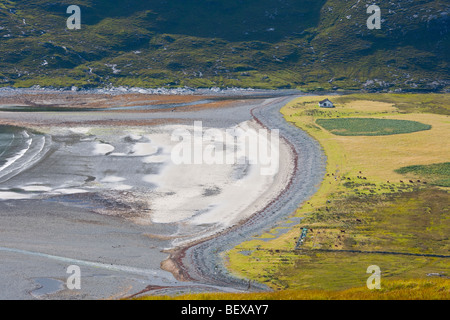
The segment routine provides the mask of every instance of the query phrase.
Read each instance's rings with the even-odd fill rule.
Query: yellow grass
[[[426,124],[433,125],[431,130],[407,134],[385,136],[365,137],[367,136],[359,137],[336,136],[332,138],[340,147],[344,155],[345,163],[340,163],[343,170],[354,175],[359,171],[363,170],[366,176],[372,180],[383,181],[389,180],[394,181],[398,181],[404,177],[393,171],[404,166],[440,163],[448,161],[450,152],[450,133],[448,120],[442,118],[449,118],[441,115],[421,114],[413,114],[411,115],[397,115],[391,118],[403,120],[408,120],[419,121]]]
[[[383,102],[366,100],[359,100],[355,101],[352,101],[344,105],[337,105],[337,108],[349,109],[356,112],[372,113],[391,112],[397,112],[397,108],[392,104]]]
[[[398,168],[411,165],[421,165],[448,162],[450,151],[450,117],[442,115],[428,114],[398,114],[393,106],[384,102],[357,100],[344,105],[338,105],[332,112],[354,116],[360,112],[359,117],[383,118],[418,121],[432,126],[431,130],[412,133],[387,136],[338,136],[323,130],[317,130],[310,126],[316,126],[315,121],[318,117],[308,116],[296,116],[300,111],[315,107],[314,101],[318,101],[324,97],[305,97],[294,101],[283,109],[286,119],[293,122],[298,126],[308,132],[320,141],[329,159],[329,173],[338,170],[343,174],[357,176],[359,171],[363,171],[367,178],[378,182],[397,181],[405,177],[393,171]],[[311,102],[300,108],[296,107],[301,102]],[[379,113],[389,111],[392,113]]]
[[[311,290],[286,290],[274,292],[262,293],[238,294],[216,293],[190,294],[173,297],[174,296],[150,296],[139,298],[143,300],[450,300],[450,280],[442,279],[431,279],[429,280],[387,281],[381,283],[381,290],[370,290],[366,287],[355,288],[339,291]]]
[[[341,176],[350,177],[353,181],[359,176],[367,177],[367,182],[380,186],[388,181],[396,188],[401,187],[400,180],[408,179],[408,176],[397,174],[393,170],[410,165],[423,165],[447,162],[450,151],[450,116],[434,114],[401,113],[393,105],[383,102],[360,99],[337,105],[336,109],[319,109],[316,104],[327,96],[313,97],[309,96],[296,99],[282,109],[286,119],[307,132],[320,142],[327,156],[327,172],[331,175],[325,177],[318,192],[306,203],[300,204],[293,216],[306,217],[316,208],[325,207],[329,198],[341,194],[344,199],[350,190],[342,186]],[[290,258],[299,230],[297,226],[290,231],[269,241],[255,239],[244,243],[228,252],[228,266],[236,275],[260,281],[264,280],[263,275],[270,273],[278,277],[277,273],[283,265],[281,258]],[[418,121],[432,126],[432,130],[387,136],[335,136],[314,123],[319,118],[334,118],[336,117],[360,117],[383,118]],[[324,265],[318,265],[317,276],[310,273],[303,273],[300,265],[297,273],[289,274],[283,281],[290,287],[302,287],[321,288],[346,287],[345,277],[351,280],[346,283],[356,283],[351,275],[350,269],[340,284],[331,284],[329,275],[337,270],[332,263],[334,259],[331,254],[323,256]],[[430,260],[410,259],[411,263],[408,267],[407,259],[397,259],[406,264],[404,276],[423,277],[425,271],[434,268]],[[276,257],[262,254],[271,250],[286,250]],[[254,250],[260,248],[252,255],[258,259],[240,254],[240,250]],[[444,261],[436,264],[437,268],[448,269],[448,262]],[[385,257],[386,263],[392,265],[396,260]],[[428,99],[429,95],[417,95],[417,99]],[[277,285],[269,281],[268,285],[279,289],[279,280]],[[391,191],[381,188],[381,193]],[[401,273],[397,273],[396,277],[401,279]],[[315,241],[321,242],[319,236]],[[332,101],[334,96],[327,97]],[[272,230],[268,235],[276,233]],[[305,245],[311,246],[311,241]],[[288,261],[295,261],[295,257]],[[344,275],[347,270],[342,270]]]
[[[293,251],[299,233],[299,226],[278,237],[275,232],[278,227],[263,235],[266,241],[257,238],[243,243],[228,252],[225,258],[228,267],[235,275],[263,282],[274,289],[288,288],[297,290],[284,290],[266,293],[242,294],[191,294],[174,298],[184,300],[348,300],[382,299],[391,300],[421,300],[450,299],[450,278],[430,278],[425,274],[440,271],[446,274],[450,267],[448,259],[389,255],[318,252],[313,249],[314,244],[341,236],[340,222],[332,219],[314,223],[315,238],[309,237],[304,245],[305,253]],[[320,142],[327,156],[327,173],[317,193],[305,203],[301,204],[291,216],[308,217],[316,210],[328,206],[328,199],[346,199],[357,194],[343,184],[349,177],[354,181],[358,181],[357,176],[364,176],[380,196],[384,193],[413,191],[413,187],[399,183],[409,177],[394,173],[395,169],[411,165],[424,165],[447,162],[450,151],[450,116],[434,114],[405,113],[408,105],[412,98],[415,103],[434,101],[434,95],[392,96],[402,107],[401,111],[390,103],[368,100],[358,95],[354,100],[344,99],[347,103],[338,104],[336,109],[319,109],[316,104],[326,96],[304,97],[295,100],[281,110],[286,119],[307,132]],[[418,121],[432,126],[432,130],[389,136],[341,136],[333,135],[316,124],[316,118],[368,117]],[[372,264],[378,264],[382,269],[382,290],[370,291],[364,285],[368,277],[364,270]],[[418,199],[405,199],[399,207],[395,207],[397,219],[391,221],[409,222],[408,213],[409,208],[421,207]],[[409,251],[403,244],[410,240],[408,233],[394,234],[395,242],[387,243],[391,251]],[[353,228],[349,233],[357,239],[371,238],[382,240],[384,236],[393,237],[375,229],[376,235]],[[447,228],[430,224],[430,228],[440,234]],[[441,108],[449,108],[440,104],[446,98],[441,96],[435,102]],[[172,297],[147,297],[144,299],[175,299]],[[363,208],[365,217],[370,217],[370,208]],[[250,256],[241,254],[240,250],[253,251]],[[439,248],[445,248],[449,241],[443,241]],[[445,194],[449,188],[441,188],[441,193]],[[383,250],[382,246],[366,250]],[[382,95],[381,98],[390,100],[391,96]],[[387,201],[380,206],[392,206]],[[449,220],[442,216],[441,223]],[[447,199],[440,193],[440,199]],[[391,183],[386,187],[387,179]],[[333,101],[336,97],[328,96]],[[435,189],[427,189],[430,193]],[[440,235],[435,239],[443,239]],[[426,241],[434,241],[432,237]]]

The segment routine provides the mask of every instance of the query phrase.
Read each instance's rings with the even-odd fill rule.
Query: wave
[[[25,155],[25,154],[29,149],[32,143],[33,139],[29,138],[26,142],[26,147],[24,148],[20,151],[14,156],[8,159],[7,160],[5,164],[1,167],[0,168],[0,173],[10,166],[23,156]],[[15,135],[13,135],[13,139],[11,143],[14,141],[15,137]]]
[[[33,165],[42,158],[48,148],[48,136],[30,132],[24,129],[2,126],[0,129],[0,135],[3,135],[2,139],[3,145],[0,145],[5,149],[0,154],[0,184],[10,179]]]

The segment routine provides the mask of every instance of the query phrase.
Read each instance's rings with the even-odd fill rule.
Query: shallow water
[[[203,100],[195,101],[186,103],[168,104],[145,105],[131,106],[110,107],[100,108],[78,108],[63,106],[40,106],[36,107],[30,106],[8,105],[0,105],[0,111],[15,112],[84,112],[107,111],[115,111],[126,110],[133,111],[140,110],[138,111],[153,110],[173,109],[177,108],[212,103],[215,100],[209,99],[205,99]]]
[[[64,289],[64,284],[62,281],[50,278],[36,278],[35,281],[40,287],[32,292],[32,295],[36,297],[36,298],[40,298],[46,295],[53,294]]]
[[[163,164],[147,163],[132,146],[141,143],[154,143],[159,145],[154,138],[146,140],[133,135],[125,137],[111,127],[112,131],[94,130],[91,135],[87,132],[51,132],[51,151],[34,166],[4,183],[0,180],[0,188],[7,190],[21,190],[31,193],[34,189],[38,199],[19,201],[0,201],[0,212],[4,213],[2,224],[11,223],[13,227],[4,229],[17,230],[27,224],[27,235],[10,232],[1,236],[5,239],[32,244],[34,250],[47,251],[50,246],[54,255],[66,256],[109,264],[113,263],[142,268],[152,264],[155,269],[159,268],[161,261],[167,257],[160,249],[172,246],[172,235],[186,235],[190,233],[196,235],[204,229],[191,230],[188,224],[184,230],[178,226],[186,224],[184,220],[178,225],[174,223],[159,224],[155,223],[138,227],[125,225],[124,220],[114,219],[109,216],[94,215],[89,211],[104,200],[100,197],[64,194],[59,191],[74,188],[85,188],[89,191],[108,191],[117,184],[127,183],[138,191],[143,190],[147,199],[155,187],[142,179],[149,175],[159,176],[164,168]],[[262,102],[256,101],[243,104],[239,107],[220,110],[209,109],[194,113],[181,112],[173,113],[161,113],[160,117],[183,117],[190,125],[191,121],[202,119],[205,126],[215,126],[223,128],[251,119],[250,110]],[[278,219],[277,212],[281,210],[291,213],[291,208],[284,208],[276,202],[267,216],[261,217],[261,225],[238,230],[242,234],[250,237]],[[56,121],[65,121],[66,117],[70,116],[71,121],[78,121],[82,127],[94,114],[65,114],[59,118],[54,114],[36,113],[28,117],[35,119],[49,119],[49,123]],[[220,245],[199,254],[198,264],[203,262],[213,270],[215,266],[220,265],[218,253],[221,249]],[[111,114],[99,112],[95,113],[95,117],[110,119],[114,117],[118,119],[154,118],[156,113],[121,113]],[[219,188],[214,184],[209,183],[198,189],[200,194],[206,194],[209,202],[218,194]],[[44,290],[36,293],[45,295],[59,287],[52,278],[45,278],[44,283],[40,283]],[[85,292],[97,294],[102,297],[109,296],[106,286],[95,285],[95,289],[84,288]],[[115,148],[112,154],[94,152],[98,143],[109,144]],[[42,276],[36,267],[27,269],[19,266],[21,270],[32,270],[33,276],[26,274],[26,281]],[[24,121],[27,115],[18,113],[6,113],[4,117]],[[218,243],[230,243],[243,240],[232,235],[224,239],[219,239]],[[240,180],[246,172],[244,167],[233,172],[232,178]],[[50,262],[36,259],[32,263],[39,263],[45,271],[54,264]],[[95,278],[103,284],[108,284],[112,281],[96,274]],[[47,200],[43,193],[53,191],[59,195]],[[46,274],[62,279],[66,275],[53,271]],[[151,283],[159,284],[160,280],[152,276]],[[7,279],[8,273],[0,272],[0,278]],[[296,208],[299,203],[292,199],[289,203]],[[0,269],[5,270],[8,264],[0,264]],[[10,218],[12,211],[20,217]],[[173,195],[168,192],[160,194],[167,197]],[[282,126],[276,124],[268,127],[278,128]],[[148,157],[162,157],[160,153]],[[146,235],[162,236],[154,239]],[[243,291],[247,288],[248,283],[244,282]],[[115,197],[117,193],[112,193],[111,197]],[[300,192],[292,192],[295,196]]]
[[[0,166],[4,163],[6,162],[6,158],[4,155],[7,151],[12,143],[14,139],[14,134],[6,132],[3,132],[2,128],[0,126]]]
[[[28,133],[24,129],[16,127],[6,126],[0,126],[0,177],[2,174],[2,172],[6,171],[10,166],[26,153],[30,146],[32,139]]]
[[[22,172],[33,165],[43,157],[48,149],[47,137],[44,135],[29,131],[23,128],[8,126],[0,126],[0,184],[10,179],[19,173]]]

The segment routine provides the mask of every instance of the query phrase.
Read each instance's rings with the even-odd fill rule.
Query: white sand
[[[101,182],[106,183],[115,183],[125,181],[126,179],[121,177],[115,176],[109,176],[107,177],[102,179]]]
[[[124,191],[129,190],[133,188],[133,186],[121,183],[120,182],[126,181],[126,179],[122,177],[114,176],[109,176],[99,180],[103,183],[105,183],[107,188],[114,190],[120,191]]]
[[[6,192],[0,191],[0,199],[3,200],[14,200],[29,199],[32,197],[31,195],[27,195],[13,192]]]
[[[129,156],[128,154],[124,153],[112,153],[109,155],[119,157],[124,157]]]
[[[142,136],[137,134],[130,133],[128,136],[128,138],[132,139],[130,140],[138,141],[142,139]]]
[[[80,134],[84,135],[88,134],[88,132],[92,129],[88,127],[77,127],[75,128],[70,128],[69,130],[74,133],[76,134]]]
[[[158,148],[154,145],[150,143],[137,143],[132,146],[133,155],[138,156],[149,156],[155,154],[158,150]]]
[[[94,148],[93,154],[96,155],[105,155],[115,150],[115,148],[111,145],[109,144],[99,143],[95,145]]]
[[[173,241],[173,245],[177,245],[209,235],[240,222],[263,208],[281,193],[288,183],[290,175],[294,169],[293,159],[290,149],[284,142],[280,141],[280,170],[275,175],[261,175],[261,164],[249,165],[245,176],[240,179],[235,175],[236,165],[218,164],[186,164],[176,165],[171,161],[170,154],[171,149],[176,143],[169,140],[167,134],[151,134],[152,142],[165,150],[157,159],[165,163],[164,169],[158,175],[147,175],[143,177],[143,181],[157,185],[157,189],[148,195],[148,201],[151,208],[151,220],[156,223],[180,223],[185,226],[197,227],[201,228],[208,227],[206,231],[197,230],[191,234],[182,234],[188,236],[187,239]],[[249,129],[260,129],[254,122],[242,124],[241,127]],[[164,127],[164,131],[173,130],[173,127]],[[186,126],[188,130],[193,128]]]
[[[90,143],[93,149],[91,155],[110,157],[116,156],[129,157],[142,162],[142,164],[157,164],[162,170],[154,174],[142,174],[138,185],[133,182],[140,167],[116,167],[117,174],[106,176],[96,176],[100,183],[73,185],[64,185],[45,187],[35,182],[28,184],[23,190],[40,193],[34,195],[42,197],[42,191],[52,194],[73,194],[106,190],[131,191],[135,197],[147,202],[147,207],[151,210],[145,210],[136,222],[141,223],[175,223],[179,225],[178,239],[172,242],[175,246],[213,234],[246,219],[263,208],[280,194],[288,184],[294,168],[293,157],[289,146],[280,139],[279,162],[278,171],[268,175],[261,174],[265,166],[260,163],[242,164],[175,164],[172,158],[172,149],[180,143],[171,139],[174,130],[183,129],[193,132],[193,127],[185,125],[168,125],[141,129],[138,134],[132,129],[103,133],[95,139],[108,139],[108,143]],[[0,199],[26,199],[34,196],[9,192],[0,192]],[[239,127],[245,131],[262,129],[253,121],[241,123]],[[227,141],[236,147],[237,158],[246,157],[246,152],[239,143]],[[88,128],[72,128],[69,132],[94,132]],[[224,156],[231,150],[227,149],[223,151],[214,150],[216,156]],[[118,153],[111,153],[119,141],[122,144]],[[203,152],[213,144],[204,142]],[[127,137],[132,138],[123,148]],[[274,145],[266,144],[272,149]],[[144,188],[148,182],[148,190]],[[124,149],[129,151],[124,153]]]
[[[53,192],[55,193],[67,195],[74,194],[76,194],[84,193],[89,192],[83,189],[73,188],[65,188],[61,189],[55,189]]]
[[[29,185],[31,186],[25,186],[20,188],[24,190],[24,191],[31,192],[47,192],[52,190],[52,188],[45,186],[37,186]]]
[[[124,191],[133,189],[133,186],[128,185],[124,184],[115,184],[117,185],[113,185],[111,188],[114,190],[120,191]]]

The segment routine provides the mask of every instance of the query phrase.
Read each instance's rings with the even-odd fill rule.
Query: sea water
[[[0,125],[0,184],[7,178],[12,176],[22,171],[35,161],[38,156],[42,151],[45,144],[45,138],[43,135],[39,135],[30,132],[23,128],[8,126],[4,126]]]
[[[20,129],[15,127],[5,126],[0,126],[0,172],[5,170],[12,165],[29,146],[28,146],[30,138],[26,131]]]

